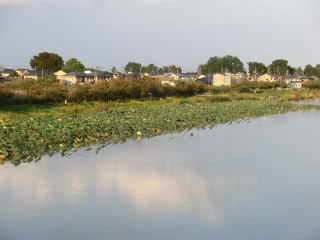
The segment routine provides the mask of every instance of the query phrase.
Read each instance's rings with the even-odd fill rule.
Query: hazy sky
[[[182,66],[185,71],[195,70],[199,64],[205,63],[210,56],[236,55],[244,62],[255,60],[269,64],[274,58],[287,58],[292,66],[303,66],[308,63],[315,64],[320,63],[320,17],[319,13],[320,5],[319,0],[0,0],[0,65],[16,67],[28,66],[29,59],[41,51],[57,52],[65,59],[76,57],[88,66],[99,66],[105,69],[109,69],[114,65],[121,68],[129,61],[137,61],[143,64],[154,63],[158,65],[175,64]]]

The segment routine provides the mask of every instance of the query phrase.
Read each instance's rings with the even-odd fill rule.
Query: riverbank
[[[53,154],[57,152],[63,153],[72,149],[75,151],[80,146],[116,143],[131,139],[139,139],[176,132],[180,132],[188,129],[205,127],[207,126],[212,127],[218,124],[251,117],[257,117],[266,115],[282,113],[293,110],[306,109],[311,106],[303,106],[285,102],[248,100],[213,103],[201,101],[197,101],[197,97],[191,99],[169,104],[158,104],[152,103],[128,107],[125,108],[120,106],[102,112],[84,113],[75,114],[58,117],[27,118],[4,120],[0,120],[0,158],[2,163],[9,161],[17,165],[23,162],[29,162],[41,157],[44,154]]]
[[[68,102],[68,104],[60,103],[40,103],[34,104],[30,103],[24,104],[8,104],[0,105],[0,119],[15,119],[28,118],[59,117],[84,113],[94,113],[119,109],[126,109],[141,106],[159,106],[184,103],[189,102],[198,102],[213,103],[246,100],[255,100],[290,101],[316,101],[320,99],[320,90],[303,89],[298,91],[297,90],[279,89],[268,89],[258,90],[255,92],[245,92],[233,91],[229,89],[219,88],[212,88],[209,92],[192,97],[177,97],[153,98],[151,102],[149,98],[143,99],[112,101],[83,101],[79,103],[75,102]]]

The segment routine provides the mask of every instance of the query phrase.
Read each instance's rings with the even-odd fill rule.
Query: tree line
[[[310,64],[306,65],[305,68],[299,67],[296,68],[289,65],[287,60],[283,59],[276,59],[269,65],[265,65],[264,63],[253,61],[248,63],[248,73],[252,75],[256,74],[261,75],[268,73],[270,74],[285,75],[303,75],[320,77],[320,64],[313,66]],[[30,65],[33,69],[53,72],[64,69],[64,70],[77,71],[83,71],[85,68],[84,64],[74,57],[64,62],[62,57],[55,53],[42,52],[30,59]],[[198,72],[202,74],[222,73],[226,72],[233,73],[242,73],[246,72],[243,62],[236,56],[226,55],[228,56],[220,57],[217,56],[209,58],[206,64],[199,65]],[[182,69],[181,67],[174,65],[159,67],[152,63],[144,66],[141,63],[129,61],[124,68],[126,73],[132,72],[133,73],[151,73],[151,72],[160,74],[171,73],[181,73]],[[117,67],[112,67],[112,73],[118,73]]]
[[[283,59],[276,59],[268,66],[263,63],[255,61],[248,62],[248,73],[251,75],[257,74],[258,75],[262,75],[268,73],[268,74],[287,75],[300,75],[315,76],[320,78],[320,64],[313,66],[309,63],[304,69],[301,67],[296,68],[289,65],[287,60]],[[244,68],[244,63],[237,57],[228,55],[223,57],[217,57],[219,56],[212,57],[204,64],[199,66],[199,72],[203,74],[211,73],[223,73],[227,72],[232,73],[243,73],[247,71]]]

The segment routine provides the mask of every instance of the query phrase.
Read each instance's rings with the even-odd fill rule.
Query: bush
[[[151,95],[156,98],[171,96],[192,96],[196,94],[202,93],[208,90],[208,88],[205,84],[197,82],[184,82],[180,81],[176,83],[176,86],[164,85],[158,80],[151,78],[144,77],[142,78],[136,78],[131,80],[117,79],[107,82],[103,82],[91,85],[82,85],[64,86],[57,84],[54,79],[47,78],[36,80],[18,80],[5,84],[6,88],[21,92],[21,96],[20,101],[36,103],[39,102],[62,102],[66,99],[72,102],[93,101],[127,100],[128,99],[142,99],[149,98],[150,93]]]
[[[303,87],[307,88],[308,89],[320,89],[320,81],[308,81],[304,83],[303,82]]]
[[[10,89],[6,88],[0,88],[0,103],[4,103],[6,102],[13,97],[13,93]]]
[[[69,86],[67,97],[69,101],[78,102],[86,101],[90,99],[89,96],[89,88],[91,88],[87,85],[75,85],[70,87]]]
[[[236,91],[243,92],[252,92],[258,89],[275,89],[279,87],[284,88],[288,87],[286,86],[288,85],[284,82],[267,82],[249,81],[242,81],[238,83],[232,85],[232,89]]]
[[[231,87],[227,86],[215,87],[216,86],[212,87],[209,89],[210,92],[214,94],[223,93],[229,93],[231,91]]]

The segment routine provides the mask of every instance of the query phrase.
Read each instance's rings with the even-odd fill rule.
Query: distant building
[[[63,79],[66,74],[73,72],[72,71],[64,70],[60,70],[54,73],[54,74],[56,77],[56,79],[62,81],[60,80],[64,80]]]
[[[29,69],[27,73],[23,74],[23,78],[26,79],[30,79],[37,80],[41,77],[46,77],[53,76],[53,74],[47,71],[30,70]]]
[[[275,77],[269,74],[266,74],[262,75],[258,77],[257,77],[256,81],[261,82],[274,82],[276,81]]]
[[[296,81],[288,83],[288,88],[293,89],[301,89],[302,87],[303,82],[300,80],[301,81]]]
[[[23,76],[28,73],[29,73],[30,70],[26,69],[17,69],[16,72],[19,76]]]
[[[109,73],[110,72],[96,71],[89,74],[84,72],[77,72],[75,71],[64,74],[63,76],[61,72],[60,71],[59,79],[60,83],[64,84],[65,85],[84,84],[92,84],[100,82],[107,81],[111,80],[113,78],[113,74]]]
[[[299,76],[295,75],[291,75],[293,76],[289,76],[286,80],[287,85],[288,83],[288,88],[293,89],[301,89],[302,87],[303,82],[303,78]]]
[[[238,82],[238,81],[237,77],[235,75],[227,73],[223,73],[225,74],[213,74],[213,78],[212,85],[215,86],[219,87],[224,86],[232,86],[230,85]]]

